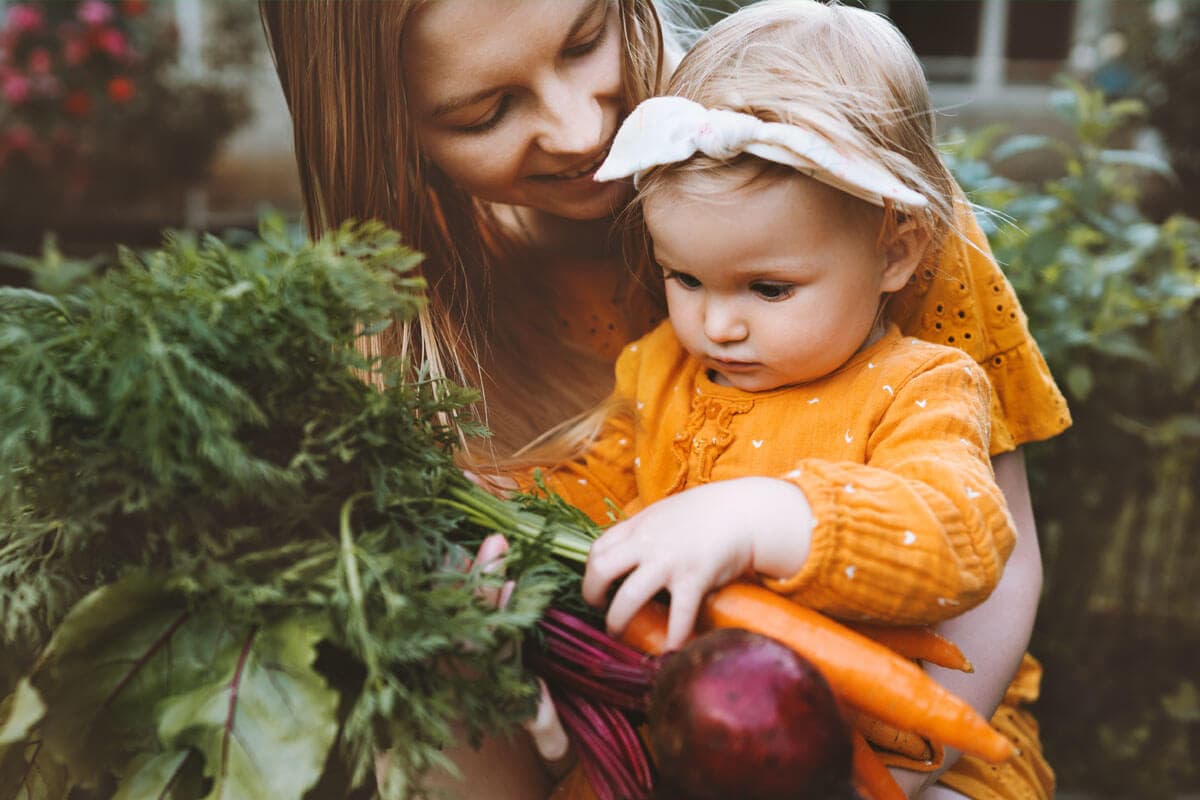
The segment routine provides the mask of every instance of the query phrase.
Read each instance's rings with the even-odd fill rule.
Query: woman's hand
[[[558,768],[564,765],[570,753],[569,741],[554,706],[547,687],[542,679],[538,679],[541,694],[535,716],[522,724],[534,743],[536,749],[549,771],[557,777]],[[502,571],[504,558],[510,546],[503,535],[493,534],[482,542],[475,559],[483,571],[493,573]],[[506,606],[516,585],[513,581],[506,581],[498,588],[492,588],[483,595],[485,601],[502,609]]]
[[[702,598],[711,590],[732,581],[749,570],[781,578],[799,571],[807,557],[813,523],[811,509],[802,491],[791,483],[773,478],[742,478],[703,485],[660,500],[629,519],[612,526],[592,546],[583,582],[583,598],[592,605],[602,606],[613,583],[624,576],[609,605],[606,621],[610,634],[619,635],[639,609],[665,588],[671,595],[666,648],[677,649],[685,643],[692,630]]]

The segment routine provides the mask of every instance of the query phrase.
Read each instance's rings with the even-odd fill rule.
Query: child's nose
[[[745,323],[732,304],[717,301],[709,302],[706,312],[704,324],[706,336],[714,343],[727,343],[739,341],[747,337],[748,329]]]

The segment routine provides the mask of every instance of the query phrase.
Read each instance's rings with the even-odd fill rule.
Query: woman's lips
[[[608,146],[594,158],[576,169],[561,171],[556,173],[531,176],[534,180],[554,182],[569,182],[591,177],[604,161],[608,154]]]

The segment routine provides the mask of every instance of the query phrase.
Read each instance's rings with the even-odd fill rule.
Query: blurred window
[[[1076,36],[1077,15],[1098,0],[1081,3],[1076,0],[867,0],[866,5],[887,15],[909,39],[922,61],[931,82],[940,83],[975,84],[990,88],[999,88],[1005,85],[1046,83],[1065,68]],[[1099,5],[1107,5],[1107,0],[1099,0]]]

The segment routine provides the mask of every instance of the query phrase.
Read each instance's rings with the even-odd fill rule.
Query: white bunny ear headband
[[[608,181],[633,176],[636,184],[639,175],[650,168],[685,161],[698,153],[720,160],[728,160],[744,152],[788,166],[817,180],[878,206],[884,206],[889,202],[910,210],[922,209],[928,205],[927,197],[907,187],[878,164],[839,152],[830,142],[809,130],[795,125],[765,122],[750,115],[722,109],[710,109],[682,97],[667,96],[648,99],[637,106],[618,130],[609,154],[594,176],[596,181]]]

